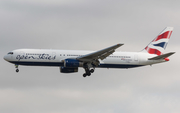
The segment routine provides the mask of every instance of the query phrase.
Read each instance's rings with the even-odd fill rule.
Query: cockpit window
[[[14,53],[12,52],[7,53],[12,55]]]

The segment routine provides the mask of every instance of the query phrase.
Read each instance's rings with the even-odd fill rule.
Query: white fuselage
[[[8,54],[4,56],[4,59],[11,63],[19,65],[36,66],[56,66],[60,67],[64,66],[64,62],[62,62],[66,59],[75,59],[80,56],[82,56],[93,52],[95,51],[90,51],[72,50],[61,50],[35,49],[20,49],[12,51],[13,54]],[[166,60],[148,60],[148,58],[151,58],[156,56],[156,55],[143,52],[114,52],[113,54],[107,57],[103,60],[98,60],[100,61],[100,65],[97,67],[108,68],[130,68],[142,66],[147,65],[152,65],[152,64],[164,62]]]

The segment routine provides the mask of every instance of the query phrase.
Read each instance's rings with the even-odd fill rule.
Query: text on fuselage
[[[44,54],[40,54],[28,55],[30,54],[22,55],[17,55],[16,60],[17,58],[19,62],[21,59],[34,59],[41,60],[39,59],[51,60],[55,60],[56,56],[57,55],[52,56],[48,54],[42,53]]]

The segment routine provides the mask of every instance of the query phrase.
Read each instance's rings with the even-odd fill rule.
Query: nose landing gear
[[[18,66],[19,65],[15,64],[16,71],[18,74],[19,71]]]

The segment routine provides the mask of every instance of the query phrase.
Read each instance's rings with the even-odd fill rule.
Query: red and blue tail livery
[[[152,42],[147,46],[145,47],[144,51],[146,51],[150,54],[162,55],[164,51],[165,50],[171,35],[173,30],[173,27],[166,27]]]

